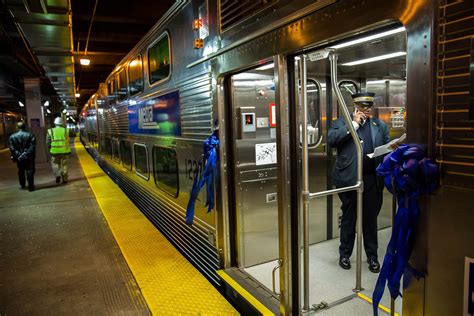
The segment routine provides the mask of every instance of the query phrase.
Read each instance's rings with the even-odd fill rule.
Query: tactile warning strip
[[[146,218],[111,179],[106,175],[88,154],[80,142],[76,140],[75,145],[77,154],[84,173],[115,238],[139,286],[152,313],[159,315],[238,315],[238,313],[205,278],[202,274],[187,261]]]

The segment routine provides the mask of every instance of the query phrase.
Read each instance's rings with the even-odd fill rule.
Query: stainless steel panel
[[[261,71],[257,68],[232,76],[231,83],[233,123],[233,132],[236,136],[234,141],[235,169],[235,182],[237,207],[239,248],[238,260],[241,267],[246,267],[276,259],[278,255],[278,221],[277,202],[272,200],[267,203],[267,194],[273,194],[277,191],[276,170],[276,161],[260,163],[258,159],[260,144],[275,144],[276,140],[271,137],[271,128],[269,124],[258,126],[257,121],[263,118],[268,120],[270,113],[270,104],[275,103],[275,90],[273,78],[273,68]],[[252,130],[245,130],[245,118],[241,117],[249,112],[255,120]],[[272,155],[276,157],[276,150]]]

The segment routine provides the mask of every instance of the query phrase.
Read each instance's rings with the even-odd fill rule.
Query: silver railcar
[[[357,258],[357,268],[342,276],[337,266],[337,242],[340,214],[338,197],[326,194],[333,188],[331,173],[336,153],[325,142],[330,122],[341,115],[341,106],[350,105],[350,94],[361,91],[376,92],[376,115],[389,126],[391,139],[406,133],[409,142],[424,145],[430,156],[437,157],[444,171],[442,178],[453,194],[461,195],[455,186],[472,186],[472,153],[457,161],[460,152],[469,147],[469,139],[456,140],[456,120],[449,116],[449,104],[467,115],[460,129],[471,134],[474,110],[463,106],[465,100],[449,99],[460,84],[435,81],[435,59],[444,61],[436,66],[446,79],[464,77],[455,73],[473,50],[457,44],[473,32],[464,22],[473,11],[465,2],[433,1],[306,1],[283,0],[237,1],[182,1],[177,2],[118,65],[82,110],[81,137],[100,164],[167,238],[217,286],[231,278],[264,305],[260,312],[270,311],[291,314],[327,307],[354,298],[352,291],[372,290],[376,277],[362,270],[361,255]],[[217,127],[220,141],[215,209],[208,214],[204,204],[205,194],[201,193],[198,199],[194,224],[188,227],[183,220],[193,181],[202,171],[202,143]],[[418,315],[434,310],[450,313],[461,309],[450,301],[460,297],[459,291],[452,292],[442,307],[437,303],[442,295],[432,289],[443,280],[439,277],[429,276],[412,282],[404,297],[403,310]],[[438,224],[442,217],[423,214],[417,250],[412,257],[413,264],[421,270],[428,269],[427,257],[434,254],[436,234],[425,227],[430,223]],[[378,222],[381,256],[385,248],[396,204],[387,192]],[[310,193],[323,196],[311,200],[304,212],[304,183],[307,179]],[[472,246],[461,242],[461,250],[456,255],[472,253]],[[421,206],[427,211],[436,212],[437,208],[426,199]],[[441,123],[451,126],[441,135],[434,126]],[[448,152],[439,143],[449,142],[458,155]],[[231,300],[242,294],[229,291]],[[461,221],[472,222],[464,212]],[[309,164],[308,171],[303,167],[306,160]],[[445,61],[458,64],[450,67]]]

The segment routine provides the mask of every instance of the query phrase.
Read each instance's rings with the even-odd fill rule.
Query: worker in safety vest
[[[57,117],[54,121],[55,127],[50,129],[48,129],[46,141],[49,151],[51,155],[51,164],[55,179],[58,184],[62,178],[62,183],[67,183],[68,179],[68,162],[71,151],[69,141],[69,130],[63,126],[63,121],[61,117]]]

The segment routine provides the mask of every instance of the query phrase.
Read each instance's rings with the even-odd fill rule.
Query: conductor
[[[374,148],[390,142],[388,129],[384,122],[371,116],[374,102],[374,93],[365,92],[352,95],[355,110],[352,116],[352,123],[359,137],[363,142],[363,178],[364,188],[362,205],[363,209],[362,214],[364,248],[367,256],[369,270],[374,273],[378,273],[380,269],[377,253],[378,246],[377,233],[377,218],[381,208],[383,200],[382,192],[384,187],[383,180],[377,176],[375,169],[384,157],[377,157],[373,159],[368,158],[367,154],[374,153]],[[357,180],[357,161],[356,148],[347,126],[342,117],[332,122],[328,133],[328,144],[338,150],[333,175],[334,184],[337,188],[355,185]],[[339,265],[344,269],[351,269],[350,257],[352,253],[354,244],[357,213],[357,191],[352,191],[338,193],[341,203],[342,212],[339,253]]]

